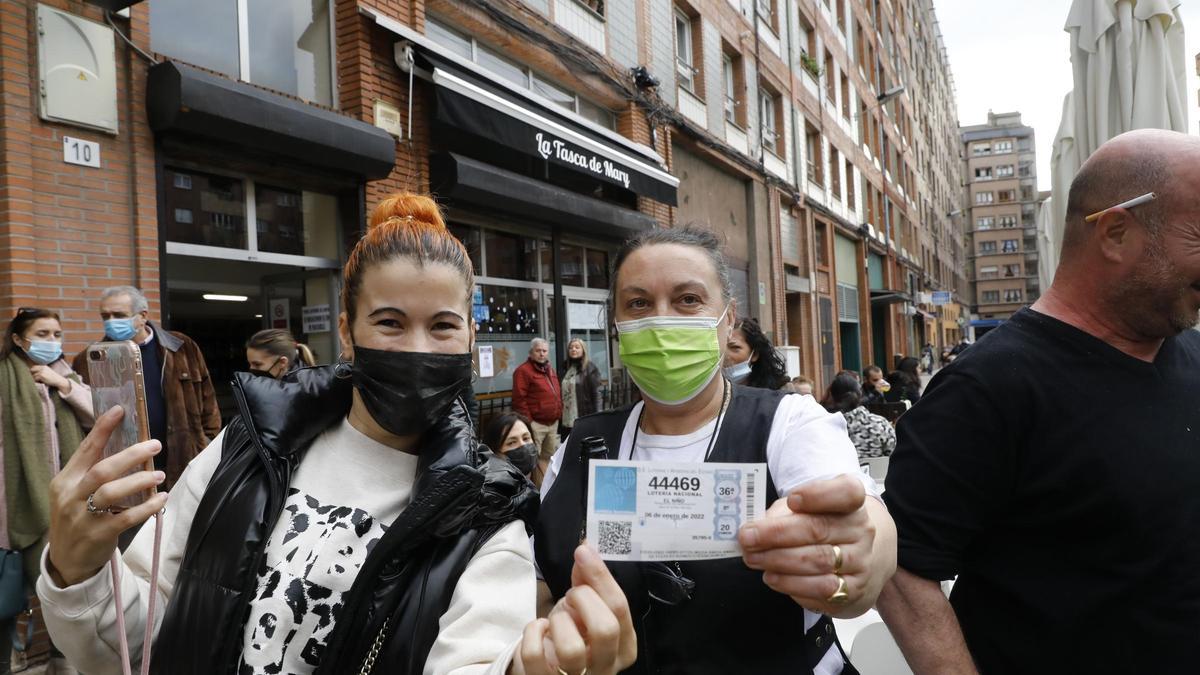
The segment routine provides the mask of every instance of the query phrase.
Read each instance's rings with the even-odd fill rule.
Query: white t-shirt
[[[313,672],[333,626],[342,596],[349,590],[369,551],[409,502],[419,458],[372,441],[345,421],[321,434],[310,447],[290,483],[284,509],[268,539],[256,589],[243,630],[241,674],[282,673],[301,675]],[[536,590],[531,554],[522,522],[516,521],[500,529],[471,559],[456,586],[425,665],[425,675],[504,673],[524,627],[535,618]],[[64,589],[55,586],[43,569],[37,584],[46,622],[56,644],[77,668],[90,674],[120,673],[111,576],[107,566],[93,578]],[[188,467],[168,498],[163,533],[161,564],[155,590],[161,595],[157,621],[172,593],[195,510],[220,459],[223,431]],[[122,558],[121,573],[126,626],[132,653],[139,655],[149,593],[154,526],[143,527]]]
[[[849,474],[861,481],[868,495],[878,498],[879,492],[873,479],[859,471],[857,453],[849,438],[843,415],[829,413],[810,396],[793,394],[783,397],[774,416],[766,448],[767,466],[777,492],[782,497],[803,483]],[[714,432],[719,433],[716,419],[691,433],[677,436],[637,433],[637,447],[633,448],[634,432],[644,404],[640,402],[634,406],[624,428],[618,459],[643,461],[702,462]],[[830,649],[814,669],[814,675],[838,675],[842,669],[842,658],[836,649]],[[541,486],[541,495],[544,500],[562,466],[564,442],[553,457]],[[804,610],[804,629],[806,633],[821,618],[820,614]]]

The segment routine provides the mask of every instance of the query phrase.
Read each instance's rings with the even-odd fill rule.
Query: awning
[[[621,237],[655,226],[656,221],[647,215],[520,175],[477,160],[450,153],[441,153],[431,157],[431,186],[439,201],[452,205],[465,203],[525,218],[561,225],[566,229],[594,235],[598,232],[606,232]]]
[[[912,300],[910,295],[902,291],[882,289],[884,290],[870,290],[871,305],[885,305],[901,303],[910,303]]]
[[[165,61],[150,67],[147,84],[146,105],[150,126],[156,133],[177,132],[215,140],[235,146],[264,152],[308,167],[329,169],[371,180],[387,177],[395,165],[395,140],[386,132],[362,121],[185,65]]]
[[[504,82],[479,67],[444,50],[421,34],[385,16],[361,7],[362,12],[374,18],[377,24],[410,43],[418,66],[430,73],[436,92],[435,121],[500,144],[527,155],[670,205],[677,205],[678,180],[664,169],[660,157],[650,148],[586,121],[534,93]]]

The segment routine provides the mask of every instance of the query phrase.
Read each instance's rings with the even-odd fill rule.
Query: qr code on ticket
[[[628,522],[600,520],[599,524],[599,539],[598,546],[600,555],[626,555],[631,553],[631,533],[632,523]]]

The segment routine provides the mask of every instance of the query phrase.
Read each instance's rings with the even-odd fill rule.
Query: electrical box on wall
[[[78,125],[114,133],[118,132],[117,89],[114,34],[110,27],[40,4],[37,13],[40,99],[40,115],[42,119]]]

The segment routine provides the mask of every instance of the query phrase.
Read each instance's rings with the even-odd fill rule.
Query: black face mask
[[[538,457],[538,449],[534,444],[531,443],[509,450],[505,455],[514,466],[524,475],[528,475],[532,472],[536,465]]]
[[[360,395],[370,415],[382,428],[398,436],[422,433],[432,426],[446,414],[455,399],[470,385],[472,370],[472,357],[470,353],[450,354],[375,350],[356,346],[351,367],[353,385]]]
[[[265,369],[249,369],[248,372],[253,375],[259,377],[266,377],[276,379],[276,376],[271,372],[276,365],[278,364],[282,357],[276,359],[272,365]]]

